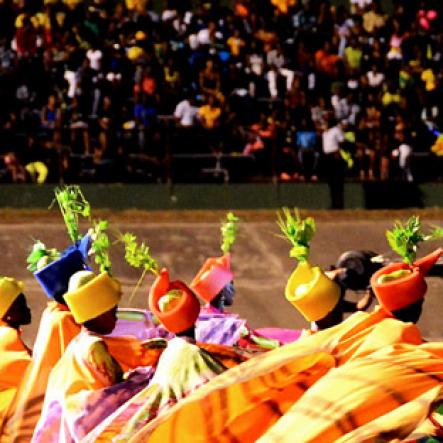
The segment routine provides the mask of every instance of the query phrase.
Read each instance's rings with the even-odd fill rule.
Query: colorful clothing
[[[343,443],[347,442],[388,441],[405,438],[428,416],[435,401],[443,399],[443,347],[440,342],[418,346],[400,344],[386,347],[363,358],[358,359],[331,371],[314,385],[258,442],[263,443],[279,442],[277,443],[293,442],[293,436],[297,434],[297,442],[306,442],[325,443],[333,441]]]
[[[418,344],[422,342],[421,335],[415,325],[403,323],[392,318],[387,318],[383,311],[379,310],[370,314],[359,312],[354,314],[339,325],[303,338],[294,343],[279,348],[259,356],[225,372],[189,396],[176,406],[144,427],[142,437],[132,442],[147,441],[148,436],[150,443],[183,441],[206,442],[228,435],[234,440],[245,442],[254,441],[262,435],[287,412],[292,405],[312,386],[333,368],[369,354],[385,346],[397,343],[407,343]]]
[[[246,320],[240,318],[237,314],[221,311],[209,304],[201,309],[200,314],[196,323],[196,337],[197,341],[207,343],[221,344],[231,346],[237,345],[244,348],[250,348],[260,350],[266,350],[273,349],[281,345],[295,341],[300,337],[301,331],[276,328],[264,328],[260,330],[253,330],[247,324]]]
[[[141,391],[106,419],[83,440],[84,443],[93,442],[125,442],[147,423],[161,413],[208,381],[227,369],[208,353],[197,346],[189,343],[181,338],[174,338],[169,341],[166,349],[161,356],[154,376],[149,386]]]
[[[40,417],[49,377],[52,369],[58,362],[73,338],[79,334],[81,328],[74,320],[73,316],[66,306],[50,300],[48,306],[42,315],[39,330],[35,341],[32,361],[28,368],[14,402],[9,409],[6,422],[0,441],[7,443],[14,441],[18,443],[27,443],[31,439],[36,425]],[[125,336],[110,336],[104,338],[110,352],[119,363],[125,371],[142,365],[147,366],[157,361],[158,355],[144,346],[141,340],[129,334]],[[118,329],[122,335],[125,327],[118,323]]]
[[[72,341],[61,358],[52,371],[49,379],[41,416],[34,432],[32,443],[62,443],[76,441],[82,436],[76,435],[77,430],[75,423],[80,420],[87,409],[93,391],[109,387],[121,381],[123,372],[120,366],[109,353],[106,343],[98,336],[85,330],[75,337]]]
[[[27,370],[17,394],[16,400],[9,411],[7,421],[0,439],[1,443],[13,441],[19,443],[26,443],[30,441],[35,427],[39,419],[51,370],[57,363],[71,341],[80,331],[80,327],[75,322],[67,307],[54,301],[49,301],[47,307],[43,313],[34,346],[32,361]]]
[[[241,338],[246,325],[246,320],[240,319],[238,315],[222,312],[210,305],[201,309],[196,325],[196,338],[198,342],[214,343],[232,346],[238,342]]]
[[[20,336],[20,331],[16,330],[0,320],[0,431],[7,412],[16,394],[18,388],[31,361],[30,351],[27,349]]]

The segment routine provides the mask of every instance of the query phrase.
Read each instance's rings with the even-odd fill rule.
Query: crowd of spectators
[[[156,8],[147,0],[0,0],[0,146],[2,181],[68,181],[72,180],[127,181],[143,179],[165,180],[174,154],[202,154],[252,158],[257,176],[277,176],[281,181],[318,180],[318,176],[340,180],[344,174],[363,180],[414,179],[411,159],[414,151],[428,151],[443,119],[443,3],[438,0],[393,0],[388,11],[380,0],[352,0],[346,5],[324,0],[254,0],[214,1],[167,0]]]

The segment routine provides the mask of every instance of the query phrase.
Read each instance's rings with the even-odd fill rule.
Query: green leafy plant
[[[36,272],[44,267],[50,263],[56,260],[60,257],[60,252],[56,249],[47,249],[44,243],[37,239],[34,244],[31,252],[26,259],[28,264],[27,269],[32,272]]]
[[[89,202],[87,201],[78,185],[69,185],[56,188],[55,191],[55,199],[59,206],[66,226],[68,231],[68,234],[74,244],[75,243],[82,238],[79,232],[79,216],[90,219],[91,211]]]
[[[409,218],[405,224],[399,221],[395,221],[393,229],[385,231],[388,243],[395,253],[396,252],[406,264],[412,265],[416,258],[418,245],[424,241],[435,240],[443,237],[443,228],[435,227],[433,229],[429,234],[425,234],[422,230],[421,222],[419,217],[414,215]]]
[[[111,245],[107,232],[108,226],[108,221],[104,220],[99,220],[98,222],[94,222],[94,226],[91,233],[92,242],[91,247],[91,251],[94,255],[94,262],[98,265],[101,272],[108,272],[111,276],[112,272],[112,265],[109,254],[109,250]]]
[[[222,222],[220,230],[221,230],[221,249],[225,254],[230,252],[232,247],[235,242],[238,229],[238,224],[240,220],[239,218],[235,216],[232,212],[229,212],[226,217],[226,220]]]
[[[443,238],[443,228],[435,225],[431,225],[429,226],[433,229],[430,235],[428,236],[430,241],[435,240],[437,240]]]
[[[303,219],[301,218],[298,210],[294,208],[294,214],[292,214],[289,208],[285,207],[281,211],[277,213],[278,218],[277,223],[283,233],[280,237],[289,241],[293,246],[290,251],[290,257],[296,258],[300,262],[305,262],[308,260],[310,248],[310,243],[316,231],[316,227],[314,219],[310,217]]]
[[[143,242],[139,244],[135,235],[131,233],[126,233],[122,235],[121,234],[119,240],[124,244],[125,250],[125,260],[132,267],[143,270],[141,275],[130,297],[130,302],[132,300],[143,281],[147,272],[150,272],[156,276],[159,276],[159,266],[155,259],[153,259],[150,253],[150,248]]]

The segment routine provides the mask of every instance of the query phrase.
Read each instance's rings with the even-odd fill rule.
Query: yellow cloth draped
[[[198,346],[176,336],[169,341],[159,360],[155,373],[147,386],[114,411],[88,434],[82,441],[83,443],[114,442],[125,442],[150,420],[167,409],[210,380],[227,369],[210,354],[203,350]]]
[[[76,417],[84,413],[84,406],[87,402],[89,393],[113,385],[122,379],[123,372],[120,366],[109,353],[106,345],[100,337],[85,330],[75,337],[72,341],[59,361],[51,372],[49,379],[41,416],[34,432],[33,443],[64,443],[73,440],[72,430],[68,424],[74,422]]]
[[[422,342],[421,336],[415,325],[403,323],[391,318],[387,318],[383,311],[378,310],[370,314],[360,312],[353,315],[340,324],[264,354],[227,371],[214,379],[165,413],[148,424],[132,439],[131,443],[148,441],[153,442],[181,442],[234,441],[251,442],[256,440],[284,415],[287,410],[312,386],[332,368],[366,355],[385,346],[397,343],[407,343],[418,344]]]
[[[8,417],[0,441],[4,443],[9,443],[13,441],[17,443],[26,443],[30,441],[36,424],[39,419],[49,377],[51,370],[59,360],[70,342],[80,332],[80,327],[74,321],[72,316],[67,307],[54,301],[49,301],[47,307],[43,313],[34,346],[32,361],[24,376],[15,400],[8,413]]]
[[[386,347],[365,357],[354,360],[339,368],[332,370],[320,380],[265,434],[257,441],[261,443],[277,443],[293,442],[294,435],[299,443],[313,442],[318,443],[340,442],[338,443],[385,441],[392,441],[405,438],[428,416],[434,403],[443,398],[443,343],[434,343],[417,346],[401,344]]]
[[[18,386],[23,378],[31,359],[30,353],[20,337],[20,332],[0,320],[0,430],[2,426],[4,418],[17,391]]]
[[[0,443],[28,443],[32,437],[36,425],[40,417],[50,372],[64,353],[71,340],[79,334],[81,328],[74,320],[73,316],[66,306],[50,300],[47,307],[43,313],[34,346],[32,361],[25,374],[14,401],[10,406],[0,438]],[[132,337],[104,337],[110,352],[119,363],[125,371],[140,366],[149,366],[152,362],[151,351],[144,348],[141,341]]]

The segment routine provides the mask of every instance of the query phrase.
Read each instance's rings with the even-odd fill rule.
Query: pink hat
[[[226,254],[221,257],[207,259],[191,283],[191,287],[195,292],[199,296],[208,303],[212,301],[217,295],[227,284],[233,280],[233,275],[230,264],[230,254]]]

